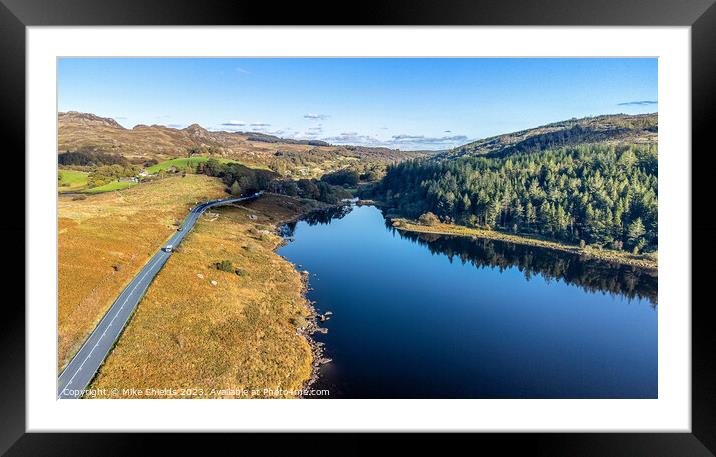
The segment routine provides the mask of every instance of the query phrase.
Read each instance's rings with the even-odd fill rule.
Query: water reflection
[[[658,278],[656,272],[591,258],[585,258],[579,255],[537,247],[479,238],[399,231],[392,227],[390,220],[385,218],[385,227],[405,239],[426,247],[431,253],[445,255],[452,263],[456,258],[464,264],[468,263],[478,268],[497,268],[501,271],[514,267],[518,268],[528,281],[533,275],[539,275],[548,280],[555,280],[578,286],[584,290],[593,293],[599,292],[624,296],[630,299],[637,298],[648,300],[654,308],[658,301]],[[342,219],[355,208],[352,204],[314,211],[300,219],[310,226],[330,224],[332,220]],[[285,238],[293,238],[298,221],[294,221],[283,226],[280,231]]]
[[[329,225],[333,219],[341,219],[351,212],[353,208],[350,204],[337,207],[332,207],[313,211],[303,216],[301,220],[311,226],[320,225]],[[295,232],[296,227],[299,221],[292,221],[280,227],[280,232],[282,236],[289,238],[293,237]]]
[[[656,272],[594,259],[586,259],[578,255],[543,248],[485,239],[399,231],[388,225],[395,232],[399,233],[400,237],[427,247],[431,253],[446,255],[452,263],[457,257],[463,264],[469,263],[478,268],[498,268],[502,271],[508,268],[517,267],[528,281],[533,275],[539,275],[548,280],[560,280],[593,293],[599,292],[622,295],[626,297],[648,299],[654,308],[657,303],[658,280]]]
[[[332,311],[331,317],[320,325],[328,331],[313,337],[325,345],[325,356],[333,360],[322,367],[315,389],[329,389],[332,398],[656,398],[658,389],[657,277],[649,272],[600,261],[580,259],[578,255],[491,240],[397,232],[374,206],[354,206],[313,213],[298,223],[287,226],[285,232],[293,240],[280,248],[278,253],[310,273],[308,297],[320,312]]]

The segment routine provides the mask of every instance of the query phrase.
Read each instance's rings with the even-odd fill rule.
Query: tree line
[[[655,251],[658,244],[658,174],[657,147],[653,145],[578,145],[526,153],[519,153],[506,157],[467,157],[456,160],[412,160],[389,166],[385,177],[374,189],[374,196],[383,200],[402,214],[415,218],[431,211],[443,222],[545,236],[556,240],[638,252]]]
[[[95,151],[79,150],[77,151],[68,151],[58,154],[58,164],[65,166],[91,166],[114,165],[129,166],[129,161],[121,155],[115,154],[111,154]]]
[[[301,179],[296,181],[289,179],[281,179],[279,175],[273,171],[250,168],[238,163],[227,163],[223,164],[216,160],[212,159],[198,164],[196,172],[220,178],[228,188],[229,192],[233,195],[243,195],[263,190],[285,195],[312,199],[332,204],[337,203],[344,198],[348,198],[352,195],[341,187],[332,185],[328,183],[314,179]]]

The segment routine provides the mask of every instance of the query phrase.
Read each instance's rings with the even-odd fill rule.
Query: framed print
[[[290,448],[313,442],[315,432],[330,432],[331,443],[347,438],[357,453],[381,445],[369,432],[440,432],[408,439],[426,449],[453,438],[551,455],[712,455],[716,447],[712,315],[704,295],[713,228],[710,221],[708,125],[716,99],[713,88],[715,8],[710,1],[539,4],[532,2],[362,5],[350,16],[248,5],[169,3],[107,5],[94,2],[2,2],[3,130],[12,141],[5,161],[15,166],[12,151],[24,150],[24,178],[10,167],[6,245],[19,252],[24,239],[24,312],[9,299],[3,326],[2,450],[11,455],[125,453],[149,441],[163,446],[163,432],[203,433],[175,441],[187,451],[212,439],[223,444],[263,439],[247,432],[278,432],[277,442]]]

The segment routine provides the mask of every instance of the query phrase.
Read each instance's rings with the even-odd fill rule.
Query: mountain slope
[[[136,163],[154,159],[161,161],[178,157],[185,157],[193,149],[200,154],[239,160],[249,164],[269,165],[274,162],[291,160],[295,166],[310,167],[317,164],[331,163],[329,168],[339,168],[352,160],[363,159],[383,163],[388,163],[427,155],[426,153],[401,151],[384,148],[372,148],[356,146],[336,146],[317,141],[284,139],[269,135],[251,132],[247,133],[240,132],[210,131],[195,123],[181,130],[159,125],[138,125],[130,129],[124,128],[113,119],[100,117],[93,114],[70,111],[58,114],[58,153],[69,151],[93,151],[120,155]]]
[[[387,174],[373,190],[373,198],[382,201],[396,213],[413,219],[418,218],[423,225],[445,224],[463,226],[456,231],[473,235],[481,231],[509,233],[513,236],[544,239],[568,245],[573,252],[610,250],[619,254],[614,258],[623,259],[627,252],[630,256],[650,254],[643,260],[654,267],[658,245],[658,125],[656,114],[636,116],[616,115],[567,121],[474,142],[427,160],[409,161],[388,167]]]
[[[517,132],[487,138],[463,145],[446,152],[434,156],[435,160],[452,159],[468,156],[478,156],[501,157],[520,152],[532,152],[554,147],[582,144],[656,144],[658,135],[658,114],[630,115],[619,114],[567,120]]]

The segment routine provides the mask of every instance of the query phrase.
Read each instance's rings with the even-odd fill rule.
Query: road
[[[163,249],[170,244],[174,247],[178,246],[205,210],[212,207],[256,198],[263,193],[259,192],[250,196],[210,201],[198,205],[190,211],[178,231],[172,236],[139,272],[122,292],[103,317],[77,353],[60,375],[58,379],[58,399],[80,398],[118,339],[123,329],[154,278],[173,253]]]

